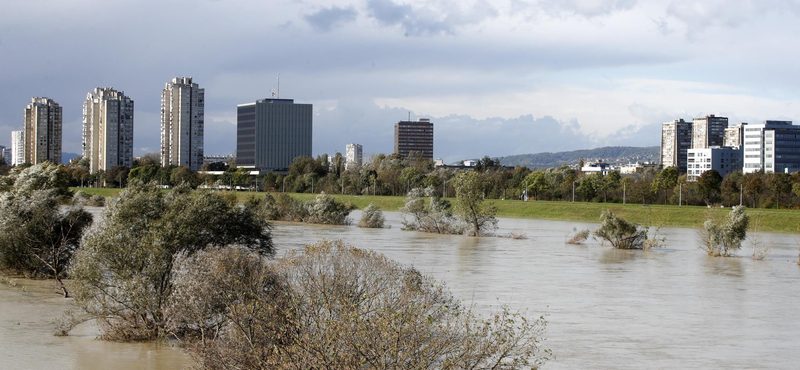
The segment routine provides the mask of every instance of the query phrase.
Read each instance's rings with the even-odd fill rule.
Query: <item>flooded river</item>
[[[667,239],[665,249],[647,252],[614,250],[590,239],[584,246],[565,245],[566,236],[576,229],[594,229],[597,225],[566,222],[502,219],[498,235],[518,230],[529,238],[524,240],[434,235],[401,231],[399,214],[386,213],[392,228],[378,230],[347,227],[275,223],[274,236],[279,252],[323,239],[340,239],[356,247],[374,249],[402,263],[410,264],[446,283],[458,298],[487,315],[501,303],[526,311],[531,316],[548,315],[547,347],[553,349],[557,358],[545,365],[549,369],[624,369],[693,368],[796,369],[800,361],[800,267],[796,264],[800,235],[760,234],[750,239],[772,249],[767,261],[748,259],[752,246],[748,241],[738,258],[709,258],[698,248],[696,229],[662,229]],[[69,338],[52,337],[50,321],[68,308],[66,301],[42,286],[25,292],[0,283],[0,369],[35,369],[56,366],[69,369],[118,369],[175,368],[187,363],[180,351],[167,346],[107,343],[93,339],[93,327],[79,327]]]

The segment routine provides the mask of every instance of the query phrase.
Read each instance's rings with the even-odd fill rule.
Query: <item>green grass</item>
[[[523,202],[515,200],[489,200],[498,206],[498,217],[573,221],[584,222],[598,222],[601,212],[606,209],[611,209],[625,219],[644,225],[670,227],[700,228],[710,214],[714,217],[724,217],[731,209],[723,209],[692,206],[676,206],[629,204],[625,205],[609,203],[562,202],[540,201]],[[751,216],[751,229],[765,232],[800,233],[800,210],[748,209],[747,213]],[[357,196],[332,194],[338,200],[351,203],[361,210],[372,202],[384,211],[396,211],[403,206],[404,197],[396,196]],[[93,195],[116,196],[120,189],[72,188],[72,190],[82,190]],[[255,195],[261,197],[264,193],[237,192],[237,197],[241,202]],[[317,195],[290,193],[291,196],[301,200],[311,200]],[[449,198],[452,203],[456,200]]]

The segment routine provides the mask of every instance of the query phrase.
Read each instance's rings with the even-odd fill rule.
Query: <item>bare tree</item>
[[[425,369],[506,369],[537,368],[549,358],[551,352],[541,347],[545,325],[544,318],[529,320],[504,308],[485,321],[454,299],[445,286],[411,268],[400,265],[377,253],[348,247],[339,242],[324,242],[289,253],[275,264],[266,263],[257,256],[240,249],[211,249],[183,259],[176,265],[177,279],[170,306],[170,330],[183,340],[188,351],[203,369],[362,369],[366,368]]]

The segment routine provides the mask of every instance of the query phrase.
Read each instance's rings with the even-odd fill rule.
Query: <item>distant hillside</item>
[[[605,147],[593,149],[579,150],[566,152],[529,154],[509,156],[500,158],[502,165],[514,166],[518,165],[527,167],[533,169],[541,169],[546,168],[559,167],[565,164],[578,164],[580,158],[584,158],[586,163],[598,161],[613,163],[644,162],[657,162],[659,154],[659,146],[652,147]]]
[[[80,154],[74,153],[62,152],[62,164],[67,164],[73,159],[81,156]]]

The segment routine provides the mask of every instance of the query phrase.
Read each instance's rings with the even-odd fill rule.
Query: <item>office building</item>
[[[724,147],[742,147],[744,142],[743,143],[744,128],[748,123],[739,123],[739,124],[725,128],[724,135]]]
[[[714,115],[707,115],[707,116],[693,119],[692,128],[692,135],[691,148],[698,149],[708,148],[714,146],[723,146],[724,142],[725,130],[728,126],[728,117],[718,117]]]
[[[663,168],[672,167],[677,167],[680,173],[685,173],[687,168],[687,151],[691,148],[692,140],[692,123],[684,121],[682,118],[669,122],[662,123],[662,134],[660,150],[660,161]]]
[[[348,170],[352,168],[358,168],[362,166],[363,162],[362,145],[354,143],[346,144],[346,158],[345,169]]]
[[[791,121],[766,121],[761,124],[748,124],[744,129],[743,161],[744,165],[743,172],[750,173],[762,170],[766,172],[791,173],[800,171],[800,126],[793,125]]]
[[[132,167],[133,158],[134,106],[134,101],[119,91],[109,88],[98,88],[88,94],[83,106],[83,158],[90,159],[90,172],[94,173],[100,170],[106,171],[115,166],[123,166]]]
[[[312,113],[313,109],[311,104],[297,104],[291,99],[282,99],[268,98],[245,104],[238,105],[237,124],[237,166],[262,171],[286,171],[296,157],[312,155]]]
[[[20,165],[24,163],[24,138],[23,131],[11,131],[12,138],[11,151],[11,160],[10,164],[15,165]]]
[[[723,177],[732,172],[742,170],[742,150],[738,147],[714,147],[701,149],[689,149],[687,153],[687,180],[692,182],[697,180],[704,172],[711,170],[715,170]]]
[[[61,164],[62,142],[62,109],[59,104],[48,98],[44,97],[38,98],[34,97],[31,102],[26,108],[24,114],[23,137],[23,159],[21,163],[39,164],[48,161],[55,164]]]
[[[421,154],[422,158],[433,160],[434,140],[434,125],[429,119],[421,118],[416,121],[400,121],[394,124],[394,153],[406,158],[411,152],[417,152]]]
[[[189,167],[193,172],[202,168],[204,152],[203,148],[204,142],[204,89],[199,88],[198,84],[192,82],[192,78],[176,77],[171,82],[167,83],[162,93],[161,102],[161,159],[162,167],[172,165]]]

